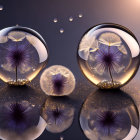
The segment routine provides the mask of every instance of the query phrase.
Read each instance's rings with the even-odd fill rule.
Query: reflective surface
[[[37,31],[39,31],[46,41],[49,47],[50,57],[48,66],[56,64],[60,64],[68,67],[74,73],[77,80],[77,85],[74,94],[69,95],[71,96],[69,97],[75,100],[70,102],[73,104],[76,103],[75,117],[74,122],[70,128],[66,131],[60,134],[56,134],[50,133],[45,130],[41,136],[36,139],[39,140],[60,140],[60,136],[65,140],[77,140],[77,138],[80,140],[87,140],[86,136],[83,134],[78,122],[78,118],[79,110],[83,101],[90,93],[97,89],[91,84],[88,81],[81,73],[76,61],[76,47],[82,35],[86,30],[94,25],[107,21],[115,23],[118,23],[127,27],[134,33],[140,42],[140,22],[139,18],[140,8],[140,0],[115,0],[105,0],[107,1],[99,0],[88,0],[84,1],[78,0],[64,0],[60,1],[44,0],[40,1],[36,0],[26,0],[22,1],[18,0],[2,0],[1,4],[4,8],[0,13],[1,21],[0,25],[0,29],[14,25],[18,24],[33,28]],[[129,95],[130,91],[134,96],[138,97],[140,94],[139,82],[140,72],[124,87]],[[36,85],[36,90],[40,89],[39,84],[39,76],[30,83]],[[74,21],[69,23],[68,18],[69,16],[74,16]],[[59,33],[60,28],[64,28],[65,31],[63,35]],[[83,14],[83,18],[78,18],[78,14]],[[54,18],[58,19],[57,23],[52,22]],[[133,139],[136,140],[140,140],[140,135]],[[0,80],[0,88],[2,88],[2,83]],[[27,92],[24,92],[23,96],[25,96]],[[136,87],[136,82],[137,84],[137,90]],[[29,94],[30,98],[32,96]],[[139,101],[137,97],[138,102]]]
[[[74,114],[75,110],[73,106],[67,102],[68,100],[65,96],[64,98],[60,97],[62,98],[52,97],[48,97],[45,103],[45,107],[44,105],[42,112],[42,116],[46,122],[47,124],[46,128],[49,132],[56,133],[60,133],[64,131],[69,128],[72,124],[74,118]]]
[[[41,94],[37,92],[33,89],[29,87],[16,88],[12,87],[6,87],[0,91],[0,125],[0,139],[7,140],[33,140],[39,137],[43,132],[46,126],[46,122],[45,121],[40,115],[40,111],[42,106],[43,100],[44,95]],[[41,96],[42,98],[42,99],[40,98]]]
[[[80,124],[83,131],[87,138],[91,140],[132,140],[136,135],[138,131],[139,125],[139,115],[138,110],[132,98],[128,95],[120,90],[112,90],[108,91],[98,90],[94,93],[90,94],[84,103],[82,109],[81,108],[80,120]]]
[[[41,88],[47,95],[58,96],[62,96],[71,94],[72,92],[75,88],[75,84],[76,84],[75,78],[72,72],[67,68],[63,66],[59,65],[56,65],[52,66],[46,69],[42,74],[40,80],[40,84]]]
[[[109,89],[110,88],[117,88],[122,86],[132,79],[132,78],[135,74],[139,66],[140,60],[140,54],[139,56],[140,50],[139,45],[135,37],[132,32],[131,32],[127,29],[126,28],[119,25],[113,24],[100,24],[90,29],[83,37],[79,45],[78,52],[78,61],[81,69],[83,73],[92,83],[101,88]]]
[[[0,57],[1,55],[0,64],[0,78],[5,82],[9,84],[16,85],[23,85],[29,82],[37,76],[37,75],[40,71],[46,64],[46,63],[48,56],[48,52],[46,46],[46,44],[42,37],[35,31],[31,29],[23,27],[17,26],[13,27],[9,27],[4,29],[0,31]]]

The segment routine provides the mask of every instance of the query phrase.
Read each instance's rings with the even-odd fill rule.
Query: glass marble
[[[5,28],[0,31],[0,57],[1,55],[0,64],[0,78],[5,82],[12,85],[23,85],[33,80],[46,64],[47,63],[48,55],[47,46],[43,38],[35,31],[29,28],[23,27],[17,25],[17,26]]]
[[[79,14],[78,17],[81,18],[83,17],[83,14]]]
[[[56,18],[54,18],[53,22],[56,23],[58,22],[58,19]]]
[[[101,90],[99,90],[95,92],[91,94],[90,94],[84,103],[80,114],[80,124],[83,131],[87,138],[91,140],[132,140],[137,134],[139,127],[139,115],[138,110],[132,98],[128,95],[122,91],[118,90],[112,91],[114,90],[105,90],[107,91]]]
[[[62,27],[60,30],[61,35],[62,34],[64,33],[64,29]]]
[[[73,16],[69,17],[69,21],[72,22],[73,21],[73,17],[71,17]]]
[[[0,11],[4,10],[3,9],[3,6],[1,4],[0,6]]]
[[[81,69],[84,75],[94,84],[100,88],[106,89],[113,88],[118,88],[124,85],[130,81],[133,78],[137,71],[140,63],[140,48],[137,40],[133,33],[126,28],[120,25],[112,24],[101,24],[92,28],[84,34],[79,45],[78,52],[78,61]]]
[[[72,105],[68,103],[67,99],[61,98],[48,97],[42,110],[42,117],[46,122],[47,123],[46,130],[52,133],[60,133],[64,131],[69,128],[72,124],[74,118],[74,114],[75,110],[73,106]]]
[[[42,74],[40,80],[40,84],[41,88],[47,95],[56,96],[62,96],[71,94],[74,89],[75,89],[75,85],[76,83],[75,78],[72,72],[67,68],[63,66],[59,65],[56,65],[52,66],[46,69]]]

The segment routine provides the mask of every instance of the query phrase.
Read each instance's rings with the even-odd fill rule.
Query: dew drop
[[[0,10],[2,11],[3,10],[3,6],[1,4],[0,6]]]
[[[60,140],[64,140],[64,136],[63,138],[61,135]]]
[[[53,22],[56,23],[58,22],[58,19],[56,18],[54,18]]]
[[[81,18],[84,16],[81,14],[79,14],[78,17]]]
[[[61,35],[62,34],[64,33],[64,29],[62,27],[60,30]]]
[[[72,22],[73,21],[73,17],[69,17],[69,21]]]

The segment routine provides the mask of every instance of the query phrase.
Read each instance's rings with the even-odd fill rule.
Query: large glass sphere
[[[23,85],[27,83],[36,77],[37,75],[46,64],[46,63],[48,56],[48,52],[46,46],[47,46],[43,38],[35,31],[29,28],[27,28],[19,26],[14,26],[16,27],[9,27],[4,29],[0,31],[0,57],[1,55],[0,64],[0,78],[5,82],[9,84],[16,85]]]
[[[101,24],[92,28],[87,32],[84,35],[79,45],[78,52],[78,61],[81,69],[83,73],[92,83],[101,88],[106,88],[104,89],[113,88],[117,88],[122,86],[132,79],[132,78],[136,73],[139,66],[140,60],[140,48],[136,38],[135,37],[131,31],[122,26],[114,24]]]
[[[124,92],[115,90],[115,91],[110,90],[102,91],[104,90],[99,90],[96,92],[91,94],[86,100],[81,110],[80,119],[80,124],[83,131],[87,138],[91,140],[133,140],[136,135],[138,131],[139,127],[139,115],[138,110],[132,98]]]

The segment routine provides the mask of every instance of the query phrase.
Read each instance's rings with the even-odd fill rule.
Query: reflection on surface
[[[45,120],[47,124],[47,125],[46,129],[50,132],[55,133],[59,133],[64,131],[69,128],[72,124],[74,118],[74,114],[75,110],[73,106],[70,104],[68,104],[68,98],[64,97],[59,98],[55,97],[48,97],[46,101],[45,105],[42,111],[42,116]]]
[[[36,91],[29,87],[25,87],[27,86],[23,87],[6,87],[2,90],[0,92],[0,139],[7,140],[33,140],[40,136],[43,132],[46,126],[46,122],[44,120],[40,115],[40,112],[43,102],[44,95],[41,94],[36,92]]]
[[[81,127],[83,130],[85,135],[91,140],[129,140],[133,139],[136,135],[139,127],[139,117],[137,108],[132,98],[125,93],[120,90],[111,90],[107,91],[101,90],[99,90],[94,93],[90,94],[83,105],[80,116],[80,123]]]

